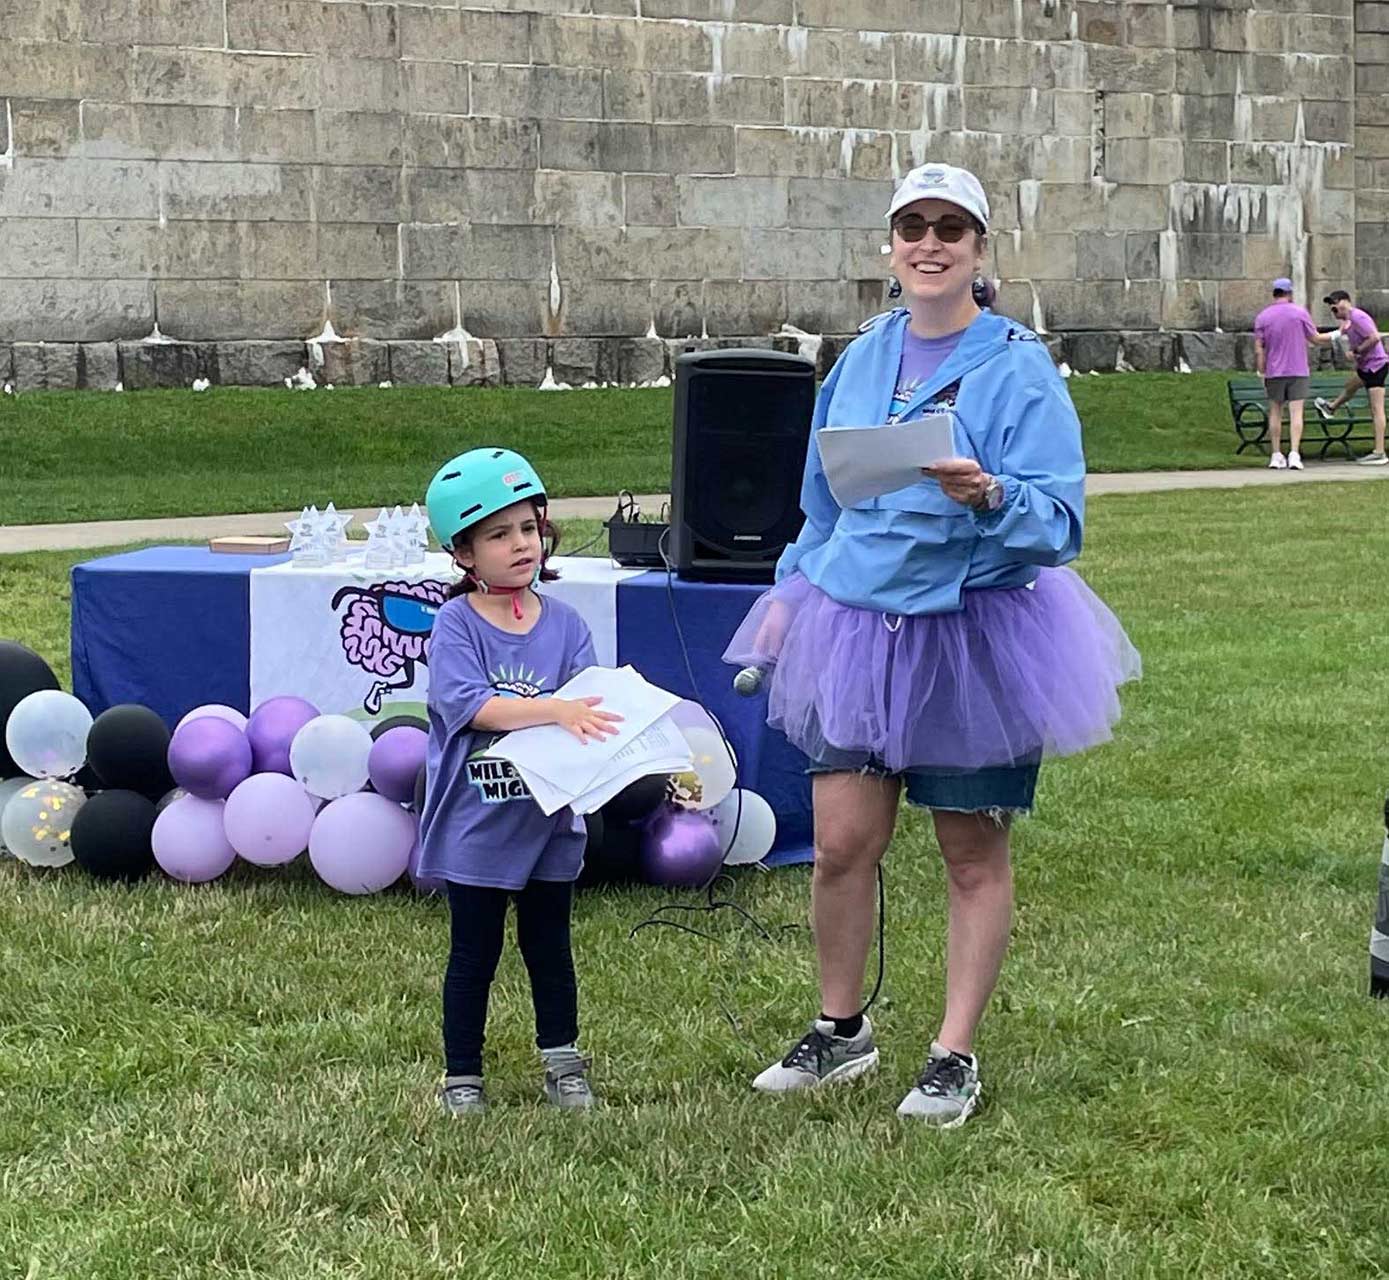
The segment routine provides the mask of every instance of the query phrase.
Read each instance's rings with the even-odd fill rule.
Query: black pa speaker
[[[762,349],[732,349],[684,354],[676,359],[670,540],[672,563],[681,577],[713,581],[772,582],[777,558],[799,532],[803,521],[799,498],[815,398],[815,367],[811,359]]]

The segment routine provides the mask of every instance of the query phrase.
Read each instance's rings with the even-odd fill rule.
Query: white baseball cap
[[[941,163],[926,163],[911,170],[901,181],[892,198],[886,217],[890,220],[902,207],[923,199],[937,199],[953,203],[971,215],[987,230],[989,221],[989,205],[981,183],[974,174],[965,169]]]

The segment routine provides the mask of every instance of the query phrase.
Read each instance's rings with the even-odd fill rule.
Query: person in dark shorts
[[[1328,420],[1363,386],[1367,392],[1373,419],[1374,442],[1372,451],[1358,460],[1363,465],[1382,466],[1389,462],[1385,449],[1385,386],[1389,371],[1389,358],[1374,320],[1367,312],[1354,306],[1350,294],[1343,290],[1335,290],[1323,299],[1343,327],[1347,344],[1355,361],[1355,374],[1340,395],[1331,403],[1320,397],[1315,400],[1315,407],[1324,420]]]

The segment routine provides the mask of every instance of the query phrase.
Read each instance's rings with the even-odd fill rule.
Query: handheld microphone
[[[755,695],[761,688],[766,675],[766,669],[758,666],[750,666],[742,669],[736,674],[732,682],[734,690],[741,696],[748,697]]]

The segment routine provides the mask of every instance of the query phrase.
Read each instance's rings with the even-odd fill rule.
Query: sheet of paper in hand
[[[823,427],[816,434],[826,479],[836,501],[843,507],[851,507],[875,497],[894,492],[922,480],[921,468],[955,455],[951,415],[938,413],[896,424],[870,427]]]
[[[552,724],[513,731],[495,742],[487,754],[509,760],[521,775],[544,813],[551,814],[567,804],[580,814],[592,812],[638,777],[680,772],[691,767],[692,757],[688,744],[668,715],[681,699],[649,683],[629,666],[618,669],[591,667],[577,674],[554,695],[571,700],[594,695],[602,697],[601,708],[623,715],[613,736],[581,742],[561,726]]]

